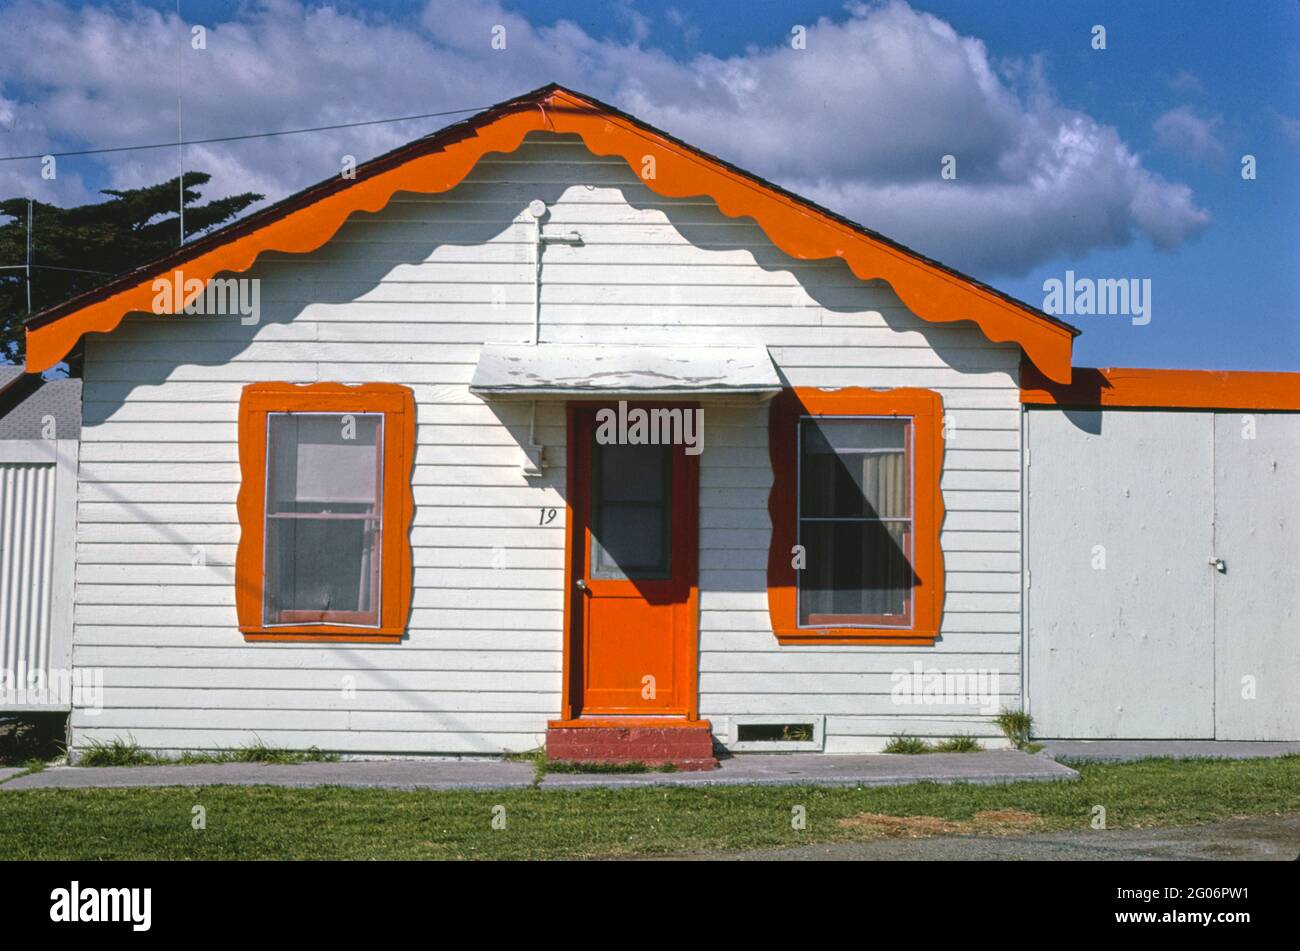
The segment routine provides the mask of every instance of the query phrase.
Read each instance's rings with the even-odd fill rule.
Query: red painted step
[[[707,721],[629,719],[625,721],[609,718],[597,720],[554,721],[548,725],[546,747],[548,759],[565,762],[613,764],[639,762],[651,766],[673,765],[682,770],[709,770],[718,766],[713,750],[711,724]]]

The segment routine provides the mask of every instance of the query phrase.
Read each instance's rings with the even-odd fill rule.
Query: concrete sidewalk
[[[1300,753],[1300,742],[1187,740],[1041,740],[1044,752],[1056,758],[1101,762],[1127,762],[1156,757],[1242,759],[1275,757]]]
[[[1077,780],[1078,773],[1046,757],[1010,750],[974,753],[936,753],[916,755],[832,755],[813,753],[769,754],[741,754],[722,760],[717,770],[705,772],[593,775],[556,773],[547,775],[542,785],[547,788],[594,786],[618,787],[644,785],[802,785],[825,786],[892,786],[927,781],[941,783],[997,783],[1027,780]]]
[[[747,754],[725,759],[717,770],[705,772],[584,774],[548,773],[541,788],[752,785],[884,786],[928,781],[943,783],[997,783],[1028,780],[1076,780],[1077,773],[1045,756],[1005,750],[963,754],[887,755],[848,756],[816,754]],[[293,787],[336,786],[417,790],[524,788],[534,783],[534,767],[528,763],[484,760],[360,761],[287,765],[235,764],[122,767],[53,767],[0,783],[0,792],[52,788],[266,785]]]

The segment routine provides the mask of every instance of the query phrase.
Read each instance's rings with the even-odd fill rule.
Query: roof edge
[[[1058,384],[1070,381],[1072,340],[1078,329],[676,139],[597,100],[550,83],[358,166],[355,181],[333,177],[193,242],[168,255],[30,318],[27,323],[28,365],[36,373],[64,359],[85,333],[112,331],[130,311],[156,312],[151,280],[183,264],[185,280],[207,281],[218,274],[247,271],[263,252],[306,253],[324,245],[352,213],[380,211],[396,192],[442,193],[458,185],[484,155],[515,151],[530,131],[577,134],[594,154],[621,157],[648,188],[664,197],[710,197],[727,217],[751,217],[778,248],[801,261],[841,257],[858,279],[885,279],[911,311],[929,322],[973,321],[994,342],[1016,342],[1030,362]],[[652,175],[641,174],[649,157],[655,158]]]
[[[1022,405],[1080,409],[1122,408],[1251,410],[1289,412],[1300,412],[1300,372],[1187,370],[1132,368],[1075,368],[1070,384],[1061,384],[1048,379],[1034,366],[1025,363],[1021,370],[1021,401]]]

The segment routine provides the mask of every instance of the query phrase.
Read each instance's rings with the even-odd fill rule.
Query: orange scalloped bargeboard
[[[709,196],[728,217],[751,216],[775,245],[794,258],[808,260],[842,258],[859,279],[885,279],[908,308],[923,319],[935,322],[972,321],[994,342],[1014,342],[1048,379],[1069,383],[1073,331],[948,270],[878,238],[585,97],[552,85],[460,125],[453,137],[431,136],[425,151],[382,171],[359,173],[357,179],[250,230],[235,225],[231,237],[187,259],[178,253],[141,272],[139,280],[92,299],[82,307],[64,305],[30,319],[27,331],[28,372],[43,371],[63,359],[86,332],[111,332],[129,312],[153,310],[153,278],[183,264],[185,278],[206,281],[219,274],[246,271],[264,251],[305,253],[324,245],[354,211],[377,212],[399,191],[440,194],[458,185],[485,154],[514,152],[530,131],[577,134],[595,155],[621,157],[651,190],[666,197]],[[653,157],[654,176],[639,175]]]

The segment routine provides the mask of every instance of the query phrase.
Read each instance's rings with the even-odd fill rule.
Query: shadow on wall
[[[645,198],[646,191],[637,184],[622,188],[624,200],[639,211],[662,213],[670,226],[693,246],[708,252],[748,251],[755,265],[770,275],[788,275],[796,282],[786,306],[755,308],[767,312],[733,339],[723,338],[714,327],[703,328],[673,320],[673,305],[662,308],[668,318],[660,325],[631,327],[637,341],[651,346],[681,344],[681,329],[702,330],[711,337],[689,335],[690,341],[740,345],[764,342],[764,327],[797,327],[797,320],[782,324],[776,316],[781,310],[800,308],[843,317],[863,316],[863,322],[837,321],[829,328],[847,333],[869,326],[866,315],[877,316],[888,331],[920,335],[918,346],[928,347],[949,368],[963,374],[984,374],[1006,367],[1009,361],[984,336],[972,321],[933,324],[914,317],[884,280],[862,281],[839,258],[808,261],[793,258],[773,245],[752,217],[728,218],[711,203],[699,199]],[[717,572],[728,579],[725,588],[710,588],[702,577],[701,592],[767,594],[767,554],[771,531],[768,502],[771,480],[770,468],[764,485],[749,503],[728,511],[725,523],[711,520],[708,506],[701,504],[701,530],[723,526],[765,539],[761,545],[745,548],[745,569]],[[751,428],[758,436],[764,467],[768,462],[766,407],[754,413]],[[897,556],[897,578],[915,580],[916,575],[892,539],[883,539],[879,546]],[[547,321],[543,310],[542,339],[548,341],[555,325]],[[846,579],[827,578],[828,596]],[[707,438],[701,466],[710,468],[710,444]],[[784,368],[778,364],[777,370],[784,386],[792,385]],[[733,504],[746,493],[732,492],[723,504]],[[807,326],[815,331],[828,326],[821,320]],[[600,339],[609,340],[609,328],[604,328]],[[880,348],[901,354],[903,348]],[[907,364],[902,361],[892,369],[903,369]],[[780,344],[768,344],[774,350],[782,349]],[[566,336],[565,342],[582,342]],[[707,565],[702,553],[701,568]]]
[[[261,281],[260,316],[256,324],[243,324],[238,316],[159,316],[135,313],[116,333],[156,321],[163,325],[155,337],[152,326],[127,343],[111,342],[97,355],[97,340],[87,342],[85,424],[88,428],[112,419],[138,390],[164,384],[180,366],[229,367],[255,343],[301,345],[304,353],[300,359],[248,363],[246,376],[225,376],[231,392],[216,399],[236,401],[243,384],[272,380],[297,382],[338,381],[338,375],[319,374],[320,363],[368,365],[366,371],[347,374],[343,382],[384,381],[383,364],[394,367],[403,355],[402,332],[375,334],[370,343],[388,341],[382,362],[362,351],[317,360],[320,332],[308,337],[276,332],[278,326],[290,326],[309,306],[346,304],[378,290],[396,267],[426,263],[440,246],[472,247],[487,244],[517,225],[516,219],[532,197],[553,203],[567,186],[540,183],[515,203],[497,201],[486,205],[501,212],[491,220],[451,209],[453,223],[437,228],[430,226],[428,196],[399,193],[383,210],[350,216],[333,240],[305,255],[266,252],[245,272],[217,276]],[[481,322],[459,322],[464,331],[446,344],[455,348],[490,340],[528,341],[533,317],[522,293],[494,298],[490,285],[475,299],[436,300],[427,304],[398,284],[394,293],[380,295],[347,321],[399,327],[412,307],[442,308],[455,313],[472,307],[489,313]],[[163,523],[153,520],[145,507],[114,492],[110,499],[136,524],[150,524],[162,543],[176,544],[186,554],[204,536],[188,529],[209,527],[212,520],[193,515]],[[356,674],[359,690],[391,690],[406,697],[408,685],[388,669],[381,652],[354,645],[339,645],[349,656],[349,672]],[[511,277],[531,288],[531,265],[522,253]],[[448,721],[444,729],[472,731],[472,723]],[[526,419],[512,419],[512,432],[528,431]],[[563,466],[547,474],[559,477],[558,492],[563,493]],[[404,364],[420,365],[420,355],[408,352]],[[501,332],[515,325],[519,331],[506,339]],[[207,561],[228,567],[234,558]],[[418,502],[413,531],[420,528]],[[315,325],[329,333],[330,321]],[[158,462],[178,461],[171,454]],[[406,340],[419,337],[414,329]],[[367,233],[385,231],[384,237]]]
[[[1061,412],[1078,430],[1094,435],[1100,435],[1103,427],[1103,412],[1088,407],[1100,407],[1104,391],[1114,386],[1099,369],[1077,367],[1073,369],[1071,383],[1067,385],[1057,384],[1047,379],[1032,365],[1022,366],[1022,384],[1028,390],[1044,390],[1052,393],[1055,403],[1043,405],[1040,410],[1054,409]]]
[[[260,279],[262,290],[260,322],[244,326],[237,317],[163,317],[150,319],[195,326],[193,341],[170,329],[152,339],[144,332],[121,351],[95,356],[96,342],[89,343],[87,427],[111,419],[137,388],[162,385],[179,366],[228,367],[255,342],[302,345],[304,359],[247,363],[247,376],[228,374],[233,400],[238,385],[275,378],[314,383],[321,363],[355,365],[345,382],[383,380],[387,366],[430,366],[427,356],[402,346],[420,335],[406,316],[412,307],[462,330],[429,342],[459,348],[487,342],[526,342],[532,337],[532,241],[516,238],[496,246],[513,250],[505,283],[486,279],[496,265],[464,260],[465,277],[455,282],[386,281],[397,266],[423,266],[440,248],[485,246],[513,229],[531,237],[524,214],[532,198],[556,206],[570,188],[585,187],[584,175],[592,175],[638,212],[662,213],[670,227],[704,254],[747,251],[763,273],[793,277],[789,306],[845,317],[875,313],[889,330],[917,335],[949,368],[965,374],[985,374],[1008,363],[1003,354],[972,344],[973,323],[930,324],[905,315],[903,303],[881,282],[860,282],[841,260],[804,262],[776,250],[751,218],[728,218],[706,199],[670,199],[652,194],[620,160],[598,160],[586,154],[566,180],[523,185],[493,180],[492,167],[481,163],[455,191],[456,202],[440,204],[434,196],[400,194],[382,211],[351,215],[334,240],[303,256],[266,252],[248,272],[221,276]],[[589,331],[543,296],[542,340],[572,343],[619,340],[653,344],[762,342],[765,325],[799,328],[795,322],[780,325],[774,305],[755,306],[757,321],[736,328],[735,337],[683,316],[690,304],[656,304],[663,321],[625,326],[614,302],[598,331]],[[310,305],[345,305],[388,284],[386,291],[365,302],[348,321],[391,328],[357,345],[355,355],[316,360],[317,344],[325,343],[319,332],[330,333],[331,321],[318,322],[312,338],[276,333],[275,326],[292,324]],[[726,527],[771,536],[765,487],[751,493],[754,502],[729,512]],[[765,591],[766,545],[754,551],[754,570],[727,571],[727,591]],[[642,248],[647,259],[673,244],[594,243],[558,250],[560,260],[579,263],[590,248]],[[520,443],[529,433],[526,407],[485,404]],[[547,437],[551,466],[541,480],[530,482],[564,494],[563,447]],[[767,460],[766,413],[755,413],[756,450]],[[183,525],[156,525],[173,543],[189,545]],[[368,351],[380,341],[390,342],[381,361]],[[851,319],[836,322],[833,328],[850,334],[857,325]],[[143,516],[137,503],[118,500],[124,511]],[[646,285],[647,299],[663,287]],[[826,324],[820,319],[805,326],[820,329]],[[129,366],[130,380],[115,376]],[[716,299],[729,303],[724,286]],[[702,506],[703,528],[711,527]],[[703,464],[710,465],[707,440]]]
[[[1098,410],[1066,409],[1061,410],[1066,419],[1080,431],[1093,435],[1101,435],[1103,426],[1103,413]]]

